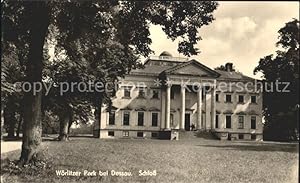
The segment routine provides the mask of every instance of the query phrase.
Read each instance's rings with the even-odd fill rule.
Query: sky
[[[199,29],[199,34],[203,39],[197,43],[196,47],[200,49],[201,53],[199,55],[190,57],[197,60],[208,67],[213,68],[224,64],[227,62],[232,62],[236,69],[248,76],[259,79],[261,78],[261,73],[254,75],[253,72],[254,68],[258,65],[259,59],[271,54],[274,54],[277,49],[275,44],[278,40],[278,30],[284,26],[286,22],[288,22],[295,18],[299,19],[299,2],[224,2],[220,2],[217,9],[214,13],[215,20],[210,24]],[[178,53],[177,50],[178,41],[173,42],[167,38],[159,26],[150,25],[150,38],[152,39],[152,43],[150,47],[155,53],[152,55],[158,55],[163,51],[168,51],[175,57],[184,57],[183,55]]]

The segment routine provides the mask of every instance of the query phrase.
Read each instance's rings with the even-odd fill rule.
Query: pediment
[[[171,68],[164,71],[166,74],[185,75],[189,75],[207,77],[217,77],[220,75],[217,72],[209,68],[195,60],[191,60],[191,61],[181,64]]]

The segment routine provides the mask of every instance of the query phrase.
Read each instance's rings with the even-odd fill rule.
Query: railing
[[[157,60],[161,60],[176,61],[188,61],[188,58],[177,57],[163,56],[149,56],[149,59]]]

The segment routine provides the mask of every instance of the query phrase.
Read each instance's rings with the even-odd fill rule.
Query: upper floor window
[[[226,128],[231,128],[231,115],[226,115]]]
[[[225,102],[229,102],[228,103],[232,102],[231,97],[231,95],[230,94],[226,94]]]
[[[216,94],[215,97],[216,102],[219,102],[219,94]]]
[[[130,112],[128,111],[124,111],[123,116],[123,125],[124,125],[128,126],[129,124],[130,116]]]
[[[157,99],[159,98],[159,91],[157,90],[153,90],[153,94],[152,98]]]
[[[256,116],[251,116],[251,129],[256,129]]]
[[[115,125],[115,111],[110,111],[109,114],[109,125]]]
[[[155,112],[155,114],[153,111],[152,116],[152,126],[157,126],[158,124],[158,113]]]
[[[257,103],[256,100],[256,96],[251,96],[251,103]]]
[[[244,96],[243,95],[239,95],[238,98],[238,103],[244,103]]]
[[[144,112],[138,112],[138,126],[143,126],[144,124]]]
[[[124,97],[129,98],[131,97],[131,88],[126,87],[125,89],[124,87]]]
[[[145,90],[147,89],[143,88],[139,88],[138,95],[139,98],[145,98]]]
[[[238,116],[238,127],[239,129],[243,129],[244,127],[244,116]]]

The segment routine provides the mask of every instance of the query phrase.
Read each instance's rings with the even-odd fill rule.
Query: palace
[[[144,69],[134,69],[120,81],[119,87],[110,105],[103,106],[101,109],[101,119],[99,124],[95,124],[94,129],[94,134],[101,138],[149,138],[172,139],[180,139],[180,133],[186,131],[195,130],[211,132],[220,139],[262,140],[262,133],[263,129],[262,118],[262,92],[253,88],[256,88],[255,79],[246,76],[234,70],[232,63],[227,63],[224,69],[220,70],[213,70],[195,60],[190,60],[183,58],[177,58],[164,51],[158,56],[150,56],[144,63]]]

